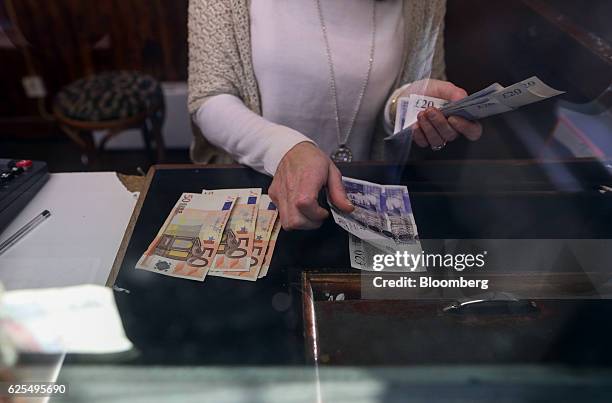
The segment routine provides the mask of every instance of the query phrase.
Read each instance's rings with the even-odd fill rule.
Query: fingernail
[[[424,112],[420,112],[419,114],[418,112],[417,118],[419,119],[423,119],[424,117]]]
[[[429,110],[426,112],[426,116],[429,118],[434,118],[435,116],[435,112],[431,110]]]

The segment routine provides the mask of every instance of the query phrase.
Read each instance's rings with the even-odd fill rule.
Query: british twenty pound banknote
[[[405,186],[381,185],[353,178],[343,177],[343,183],[349,199],[356,208],[349,215],[338,210],[329,202],[334,220],[337,224],[348,232],[388,253],[394,253],[418,242],[418,232],[412,211],[407,188]]]
[[[422,264],[422,260],[412,259],[408,256],[405,260],[406,261],[402,266],[398,266],[393,259],[393,264],[388,264],[384,257],[389,253],[349,233],[349,252],[351,267],[363,271],[405,272],[422,272],[427,270]],[[421,243],[416,243],[405,246],[405,251],[416,256],[422,253]],[[417,263],[412,263],[417,260]]]
[[[450,103],[445,100],[433,97],[422,95],[412,94],[408,97],[403,97],[398,100],[398,112],[396,115],[396,119],[394,133],[397,133],[403,130],[410,129],[413,124],[417,122],[417,115],[421,112],[431,107],[439,109]],[[407,131],[408,135],[412,131]]]
[[[418,113],[430,106],[438,109],[446,116],[458,116],[473,120],[477,120],[491,116],[512,111],[524,106],[560,95],[564,93],[551,87],[538,78],[534,76],[505,88],[500,83],[495,83],[467,97],[455,102],[449,102],[443,99],[417,94],[412,94],[407,98],[399,98],[398,103],[398,114],[396,118],[394,134],[384,140],[390,140],[411,134],[411,127],[416,121]],[[399,122],[404,122],[400,126]]]
[[[450,104],[440,110],[447,116],[453,115],[460,116],[473,120],[511,111],[526,105],[541,101],[564,93],[549,86],[536,77],[532,77],[508,87],[500,89],[488,95],[468,102],[464,102],[458,105]]]
[[[383,210],[387,219],[390,231],[394,239],[398,240],[399,242],[412,243],[418,235],[409,197],[408,191],[406,186],[385,185],[384,188],[384,201],[382,204]]]
[[[237,198],[234,192],[229,192],[225,190],[207,191],[203,194],[183,193],[177,202],[155,238],[136,264],[136,268],[174,277],[203,281],[212,265],[224,230]]]

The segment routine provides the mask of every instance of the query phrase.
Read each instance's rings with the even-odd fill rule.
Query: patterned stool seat
[[[89,122],[100,122],[124,119],[150,112],[163,105],[163,96],[160,84],[150,76],[134,72],[120,71],[99,74],[73,82],[62,89],[58,94],[55,100],[55,109],[66,117],[75,120]]]

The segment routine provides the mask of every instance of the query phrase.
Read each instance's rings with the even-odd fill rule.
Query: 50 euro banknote
[[[220,277],[252,281],[256,281],[258,277],[263,264],[266,253],[278,214],[278,210],[268,195],[262,195],[259,204],[259,210],[257,216],[255,228],[255,235],[253,243],[252,253],[250,257],[250,266],[248,271],[220,271],[211,271],[210,275]]]
[[[137,263],[136,268],[174,277],[203,281],[212,265],[225,228],[238,196],[233,191],[223,190],[205,191],[203,194],[183,193],[175,205],[156,236]]]
[[[277,217],[274,224],[267,247],[260,271],[259,270],[258,278],[262,278],[266,276],[268,272],[277,242],[278,237],[281,229],[282,228],[280,219],[281,218]]]
[[[250,189],[232,189],[233,193],[238,196],[224,231],[219,248],[218,248],[211,268],[211,272],[249,272],[254,239],[255,228],[258,211],[259,200],[261,196],[261,188],[252,188]]]

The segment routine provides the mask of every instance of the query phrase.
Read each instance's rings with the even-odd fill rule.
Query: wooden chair
[[[90,165],[96,163],[109,140],[125,130],[136,128],[141,130],[145,146],[150,160],[159,162],[164,160],[165,148],[161,130],[165,115],[165,105],[160,83],[151,77],[137,72],[118,71],[99,74],[78,80],[62,88],[54,99],[53,111],[62,131],[84,151],[83,162]],[[101,143],[96,147],[92,131],[105,131]],[[156,149],[156,159],[152,151],[152,143]]]

